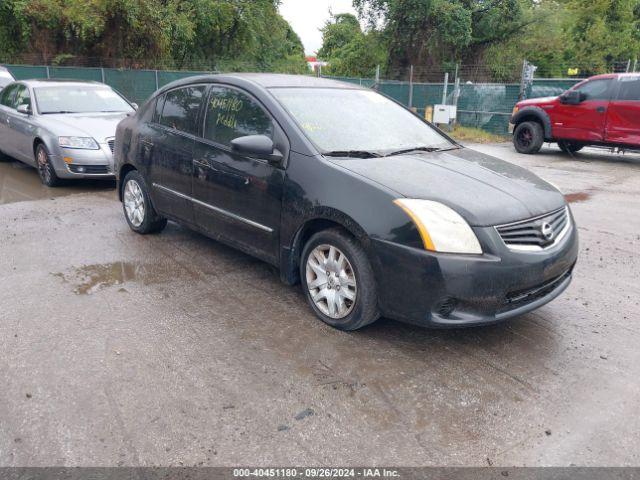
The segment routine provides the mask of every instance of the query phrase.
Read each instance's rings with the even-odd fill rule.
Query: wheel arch
[[[297,229],[288,241],[283,244],[281,249],[280,270],[281,278],[284,283],[291,285],[297,284],[300,280],[299,271],[302,252],[305,244],[315,233],[332,228],[340,228],[344,230],[359,242],[367,254],[367,255],[372,262],[370,240],[364,229],[350,217],[340,211],[332,209],[325,209],[322,213],[312,217],[307,218]]]
[[[544,136],[545,140],[549,140],[552,139],[552,127],[551,120],[546,111],[539,107],[532,106],[530,107],[525,107],[515,114],[512,119],[512,123],[516,126],[524,122],[531,121],[537,122],[541,124],[543,128]]]
[[[118,195],[119,200],[122,201],[123,197],[123,187],[124,179],[129,172],[138,170],[132,165],[127,163],[121,166],[118,175],[117,187]]]

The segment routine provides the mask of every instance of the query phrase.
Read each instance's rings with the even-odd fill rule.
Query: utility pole
[[[378,89],[379,88],[380,76],[380,65],[377,65],[376,67],[375,78],[374,89]]]

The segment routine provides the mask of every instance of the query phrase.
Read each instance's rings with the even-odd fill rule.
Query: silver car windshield
[[[40,114],[71,113],[125,112],[132,112],[133,108],[118,94],[108,87],[97,87],[77,85],[63,85],[65,86],[47,87],[38,87],[34,89],[36,101]]]
[[[296,120],[309,138],[317,147],[326,152],[352,152],[357,151],[382,152],[398,151],[417,148],[446,149],[455,146],[449,140],[434,129],[394,102],[376,92],[367,90],[319,88],[275,88],[270,91]]]

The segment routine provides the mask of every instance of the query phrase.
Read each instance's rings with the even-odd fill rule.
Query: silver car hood
[[[86,114],[51,114],[41,115],[39,118],[41,125],[54,134],[60,136],[76,136],[91,137],[100,143],[104,144],[108,138],[114,137],[118,123],[126,117],[127,113],[90,113]]]

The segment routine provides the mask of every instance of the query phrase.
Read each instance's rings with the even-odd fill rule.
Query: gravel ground
[[[640,465],[640,156],[620,156],[588,149],[571,158],[550,147],[537,156],[522,156],[503,144],[472,147],[530,168],[568,194],[581,236],[581,253],[572,285],[560,298],[535,312],[498,326],[436,332],[384,319],[357,333],[339,333],[313,317],[298,287],[284,287],[270,266],[171,223],[162,235],[141,237],[129,231],[110,183],[83,183],[55,191],[40,186],[35,171],[12,163],[0,163],[0,389],[0,466],[303,465],[509,465]]]

